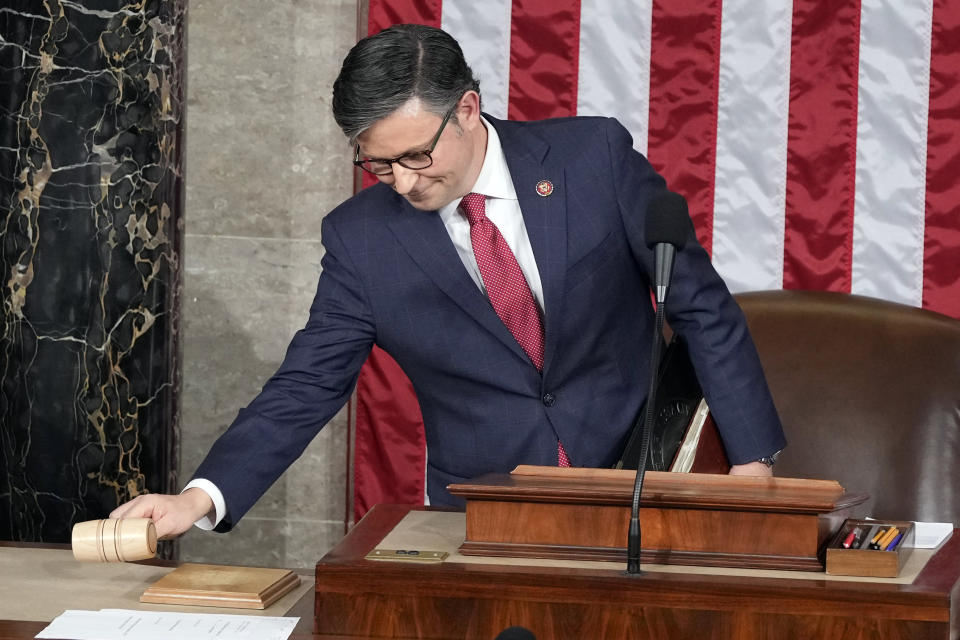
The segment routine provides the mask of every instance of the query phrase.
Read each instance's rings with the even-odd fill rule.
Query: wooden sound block
[[[298,586],[301,578],[290,570],[185,563],[159,580],[147,589],[140,598],[141,602],[150,603],[252,609],[264,609]]]

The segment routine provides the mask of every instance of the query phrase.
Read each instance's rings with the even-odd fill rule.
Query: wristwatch
[[[776,461],[782,450],[782,449],[773,453],[768,456],[761,457],[757,461],[769,467],[773,467]]]

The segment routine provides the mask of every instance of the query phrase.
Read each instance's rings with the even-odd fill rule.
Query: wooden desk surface
[[[809,638],[954,640],[960,636],[956,613],[960,610],[960,535],[946,541],[911,584],[844,582],[824,578],[798,579],[648,572],[634,577],[615,570],[453,563],[427,565],[368,561],[364,559],[410,510],[405,507],[377,506],[317,566],[317,637],[334,637],[352,633],[372,637],[452,638],[490,640],[511,623],[526,626],[540,639],[591,638],[658,638],[685,639],[768,638],[805,640]]]
[[[7,594],[3,607],[21,607],[18,611],[0,617],[37,618],[24,620],[0,619],[0,640],[22,640],[34,638],[56,614],[50,611],[62,611],[65,607],[82,608],[106,608],[111,607],[162,610],[166,605],[142,605],[136,602],[137,594],[143,590],[145,577],[160,575],[176,566],[168,562],[154,561],[132,564],[82,564],[73,562],[69,552],[69,545],[56,544],[0,542],[0,591]],[[297,640],[312,638],[314,590],[308,587],[297,599],[282,605],[283,609],[275,612],[265,611],[267,615],[298,616],[300,620],[292,637]],[[29,599],[35,600],[45,592],[47,598],[55,597],[57,590],[84,591],[83,570],[89,570],[94,576],[90,582],[88,593],[82,593],[67,601],[32,609],[44,612],[38,615],[26,607]],[[17,574],[22,573],[24,557],[37,555],[38,571],[28,579],[20,581]],[[202,607],[168,607],[172,609],[196,612],[224,612],[250,615],[258,612],[249,610],[227,610]],[[119,584],[99,595],[95,593],[105,577],[118,576]],[[20,605],[12,594],[17,592],[18,585],[23,587],[24,601]],[[57,580],[58,584],[46,591],[42,585],[45,580]],[[6,559],[3,551],[15,551],[16,559]],[[62,572],[54,566],[63,567]]]

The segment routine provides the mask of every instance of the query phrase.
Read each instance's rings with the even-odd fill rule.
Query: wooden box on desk
[[[843,525],[828,545],[826,553],[826,573],[833,575],[840,575],[870,577],[897,577],[914,547],[915,535],[914,522],[848,519]],[[871,549],[867,546],[875,533],[881,529],[885,529],[894,525],[903,535],[896,547],[890,551]],[[865,533],[855,548],[843,548],[843,542],[851,531],[859,527]]]
[[[863,494],[849,494],[835,481],[658,472],[647,472],[640,510],[643,562],[748,568],[823,571],[822,550],[854,508],[868,498]],[[466,484],[449,485],[450,492],[466,499],[466,540],[460,548],[461,554],[503,557],[532,557],[583,560],[625,561],[627,536],[635,471],[520,466],[510,474],[489,474]]]

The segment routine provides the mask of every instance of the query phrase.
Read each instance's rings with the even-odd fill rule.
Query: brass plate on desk
[[[365,556],[366,560],[412,562],[421,563],[438,563],[442,562],[449,556],[449,552],[439,551],[427,551],[407,549],[395,549],[391,550],[385,549],[375,549]]]

